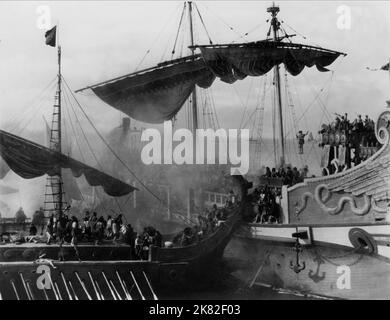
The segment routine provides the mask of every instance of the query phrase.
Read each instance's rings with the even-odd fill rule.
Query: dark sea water
[[[322,298],[304,295],[296,292],[283,291],[256,285],[251,288],[248,287],[248,283],[244,283],[236,278],[227,271],[228,270],[229,260],[225,258],[223,263],[226,270],[222,271],[221,278],[200,289],[193,289],[178,293],[170,294],[159,297],[160,299],[179,300],[318,300]]]

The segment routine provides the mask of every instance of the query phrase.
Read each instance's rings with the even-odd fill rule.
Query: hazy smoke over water
[[[163,204],[159,203],[156,199],[137,182],[136,183],[141,190],[136,193],[137,205],[143,214],[134,209],[134,195],[123,197],[117,200],[130,219],[131,215],[144,214],[156,207],[165,214],[167,210],[167,190],[158,186],[163,185],[170,187],[170,204],[172,210],[183,213],[187,210],[189,189],[193,189],[197,194],[202,190],[221,192],[229,192],[223,177],[229,175],[229,167],[222,165],[144,165],[141,160],[140,153],[142,146],[140,139],[140,132],[129,124],[129,128],[125,129],[122,125],[111,130],[106,136],[107,141],[117,154],[135,174],[141,180],[157,195],[163,200]],[[0,205],[0,211],[3,217],[13,217],[18,209],[22,207],[29,218],[36,210],[44,205],[46,177],[42,177],[29,180],[23,179],[10,171],[1,182],[2,184],[19,190],[18,193],[0,196],[3,205]],[[72,157],[79,160],[84,160],[88,164],[104,171],[125,182],[133,183],[137,180],[94,134],[89,134],[94,138],[89,141],[96,155],[92,155],[88,148],[80,142],[79,149],[74,139],[72,145]],[[250,173],[255,176],[259,174],[263,165],[273,167],[272,140],[263,140],[260,150],[256,144],[250,143]],[[315,175],[320,151],[314,142],[305,144],[305,155],[297,157],[297,151],[293,148],[288,149],[287,158],[292,165],[299,167],[308,164],[311,171]],[[45,130],[26,133],[22,136],[45,145]],[[92,191],[80,177],[77,181],[84,194],[86,199],[91,197]],[[110,203],[118,212],[118,206],[113,199],[107,196],[106,197],[100,189],[99,194],[103,201]],[[200,199],[195,199],[195,207],[201,207]],[[79,150],[85,151],[81,157]],[[99,164],[95,163],[98,158]]]

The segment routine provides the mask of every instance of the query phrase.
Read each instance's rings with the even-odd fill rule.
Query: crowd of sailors
[[[31,223],[28,236],[18,237],[14,242],[18,243],[31,242],[37,243],[46,241],[47,246],[53,243],[62,245],[66,243],[70,244],[75,247],[78,256],[77,244],[80,242],[92,242],[96,245],[102,244],[106,241],[111,241],[130,245],[132,249],[132,253],[134,257],[142,260],[148,259],[151,246],[162,247],[184,247],[198,242],[216,231],[221,224],[228,218],[228,209],[235,205],[238,200],[232,190],[229,194],[228,199],[224,208],[218,208],[215,204],[198,216],[198,220],[196,225],[192,227],[187,227],[173,237],[172,241],[163,242],[163,238],[160,232],[155,228],[151,226],[145,227],[142,232],[136,233],[131,224],[124,223],[122,213],[113,218],[110,214],[106,218],[102,215],[98,216],[97,212],[85,211],[84,217],[80,219],[73,215],[71,216],[64,212],[59,216],[52,214],[46,223],[37,219]],[[38,213],[42,213],[44,219],[44,212],[41,208]],[[39,234],[39,228],[42,228]]]
[[[348,120],[348,115],[346,112],[343,116],[336,114],[335,120],[331,123],[327,125],[326,124],[322,125],[322,129],[318,133],[329,135],[344,131],[346,140],[350,145],[352,147],[356,147],[360,145],[364,147],[377,147],[378,143],[375,134],[375,122],[366,114],[364,120],[360,114],[352,121]]]
[[[228,216],[229,209],[231,209],[238,204],[238,199],[232,189],[229,193],[224,207],[219,207],[214,203],[211,208],[206,208],[203,213],[198,215],[197,223],[192,227],[186,227],[183,231],[179,233],[173,238],[172,245],[177,246],[183,247],[195,244],[205,238],[212,234],[227,220]]]
[[[253,223],[281,223],[282,221],[281,209],[282,191],[282,185],[290,187],[296,184],[303,182],[305,178],[311,177],[307,164],[300,169],[296,167],[288,166],[277,168],[266,167],[264,173],[260,177],[260,183],[250,195],[249,201],[251,204]]]
[[[109,214],[106,219],[101,215],[98,219],[96,211],[91,214],[86,210],[84,218],[80,221],[75,215],[70,217],[64,213],[58,219],[53,213],[50,217],[46,228],[47,242],[49,244],[53,241],[59,240],[72,243],[76,243],[79,241],[94,241],[97,245],[105,239],[119,240],[125,234],[128,228],[132,229],[131,225],[125,225],[123,222],[123,217],[121,213],[113,219]]]
[[[308,167],[306,164],[304,167],[299,170],[295,167],[291,168],[290,166],[285,167],[287,168],[281,167],[278,169],[274,168],[270,169],[270,167],[266,167],[265,172],[263,176],[265,178],[272,178],[281,179],[283,184],[284,185],[291,186],[298,183],[303,182],[304,179],[308,177],[309,171]]]
[[[266,185],[266,186],[257,186],[250,196],[250,202],[253,208],[253,212],[255,216],[252,222],[255,223],[271,224],[278,223],[282,223],[282,219],[280,206],[282,197],[281,188]]]
[[[203,213],[198,216],[198,222],[195,226],[191,227],[186,227],[183,231],[179,233],[173,238],[172,245],[177,246],[183,247],[198,243],[200,241],[216,231],[221,224],[226,220],[228,216],[227,212],[227,208],[218,208],[215,203],[211,209],[206,209]]]

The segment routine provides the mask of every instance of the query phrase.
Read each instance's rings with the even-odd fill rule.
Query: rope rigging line
[[[321,89],[316,95],[313,100],[309,103],[307,107],[302,114],[297,120],[298,123],[302,120],[308,111],[311,107],[319,98],[320,94],[324,91],[326,83],[327,85],[329,81],[330,83],[331,78],[329,78]],[[291,134],[291,131],[290,131],[285,135],[288,136]]]
[[[68,93],[67,90],[63,90],[65,103],[67,103],[68,108],[66,108],[68,115],[69,115],[72,128],[74,128],[73,123],[70,116],[69,109],[69,105],[72,110],[75,119],[79,129],[81,132],[88,147],[99,167],[102,168],[102,167],[93,150],[82,127],[81,123],[74,108]],[[86,158],[85,160],[84,154],[81,150],[81,147],[79,143],[79,139],[75,139],[79,148],[79,151],[84,163],[86,163]],[[93,198],[93,200],[92,207],[95,208],[95,198]],[[82,192],[80,192],[83,200],[85,201],[85,198]],[[101,203],[105,211],[107,211],[106,207],[105,207],[104,203]],[[79,136],[79,135],[75,133],[78,131],[74,130],[76,138],[80,137]],[[92,187],[94,191],[96,187]]]
[[[189,41],[188,36],[189,30],[188,32],[189,27],[188,26],[189,22],[187,20],[187,23],[184,23],[182,27],[183,32],[181,32],[180,42],[178,46],[179,46],[180,50],[179,57],[183,57],[183,51],[188,47]]]
[[[331,115],[327,109],[320,96],[318,98],[318,103],[321,108],[326,115],[329,121],[331,120]],[[314,87],[306,76],[304,75],[305,80],[306,80],[309,85],[310,90],[314,93],[315,93],[315,91]],[[327,89],[329,90],[329,89],[331,85],[332,84],[334,71],[331,71],[331,76],[328,82],[329,82],[329,85]],[[325,88],[323,88],[319,91],[323,92]]]
[[[49,82],[46,86],[32,101],[29,105],[25,111],[25,108],[23,106],[23,114],[30,113],[28,112],[33,111],[34,108],[36,108],[35,101],[36,103],[38,99],[39,101],[46,92],[47,90],[52,88],[55,83],[56,85],[57,75],[54,79]],[[12,123],[21,115],[15,114],[14,114],[10,120],[8,121],[10,128],[12,125]],[[23,120],[23,118],[17,125],[12,127],[14,129],[9,129],[9,131],[16,130]],[[42,103],[41,101],[38,103]],[[40,106],[40,104],[37,105]]]
[[[141,60],[135,69],[134,72],[138,71],[140,67],[144,61],[147,56],[151,51],[154,46],[160,38],[163,33],[171,20],[172,17],[181,6],[181,4],[179,4],[172,12],[167,20],[165,24],[156,37],[151,46],[146,52]]]
[[[320,105],[324,112],[328,112],[325,106],[322,102],[319,96],[320,92],[322,92],[324,89],[324,85],[323,87],[319,93],[313,101],[313,104],[318,98]],[[283,27],[280,27],[281,30],[285,33],[287,38],[290,43],[292,43]],[[311,82],[308,81],[304,73],[303,75],[305,78],[305,79],[309,84],[310,89],[313,91],[313,90]],[[308,110],[310,106],[309,104],[309,106],[305,111],[301,117],[298,121],[299,122]],[[293,58],[299,63],[299,62],[294,53],[292,53]],[[333,77],[333,71],[330,79],[328,80],[332,81]],[[290,135],[290,132],[289,133]]]
[[[280,24],[284,24],[294,32],[301,36],[303,39],[307,40],[307,37],[297,31],[292,27],[290,25],[283,21],[279,21],[282,23]]]
[[[315,149],[315,153],[317,158],[320,163],[321,160],[321,156],[318,152],[316,148],[314,148],[315,145],[315,141],[312,142],[311,150],[310,148],[309,152],[305,158],[305,161],[306,163],[313,149],[314,151]],[[320,120],[320,128],[321,126],[321,122],[322,122],[325,115],[324,113],[323,113]]]
[[[196,9],[199,16],[201,22],[203,26],[209,40],[210,45],[214,44],[213,43],[210,36],[208,31],[203,20],[202,15],[201,15],[199,10],[195,2],[194,5]]]
[[[86,134],[77,115],[72,103],[71,102],[67,90],[64,90],[65,96],[68,101],[71,108],[75,117],[77,123],[81,131],[85,141],[92,155],[101,171],[104,171],[101,163],[98,159],[95,152],[90,144]],[[120,212],[122,213],[122,209],[119,203],[117,198],[114,198],[115,201],[118,207]],[[85,163],[85,160],[82,152],[81,155],[84,161]],[[105,210],[107,210],[106,209],[103,203],[101,203]],[[71,92],[68,86],[67,85],[67,89]],[[64,82],[66,81],[63,78]],[[95,201],[95,200],[96,199],[92,200]]]
[[[106,146],[114,156],[134,177],[143,187],[159,201],[162,201],[159,197],[152,192],[142,181],[142,180],[138,178],[135,174],[123,161],[110,146],[98,130],[84,110],[79,102],[71,90],[66,80],[62,77],[63,80],[66,86],[71,94],[73,98],[76,102],[81,111],[88,121],[99,137]]]
[[[38,115],[40,110],[46,105],[44,101],[39,101],[41,102],[37,105],[33,106],[29,112],[35,111],[34,112],[24,125],[23,123],[26,119],[27,118],[23,118],[12,127],[8,128],[10,132],[14,132],[18,135],[19,135],[27,128],[34,118]],[[50,89],[55,88],[56,84],[52,82]],[[11,127],[11,122],[10,125]]]
[[[241,36],[241,34],[240,34],[231,26],[223,20],[223,19],[207,6],[203,3],[202,2],[202,6],[203,6],[219,20],[226,26],[230,29],[229,30],[233,31],[236,35]]]
[[[174,45],[171,54],[171,59],[173,59],[173,56],[175,52],[177,42],[181,29],[181,27],[183,19],[186,9],[186,2],[184,2],[184,4],[180,19],[178,28],[174,43]]]
[[[88,147],[100,170],[103,170],[103,168],[98,159],[89,141],[78,117],[72,104],[70,104],[71,107],[77,123],[81,131],[85,141]],[[63,91],[69,100],[70,102],[70,99],[66,90],[63,90]],[[65,81],[64,78],[63,80]]]
[[[301,111],[303,110],[301,101],[298,90],[293,81],[291,85],[290,83],[290,87],[294,89],[294,93],[295,99],[294,101],[297,101],[298,106],[297,110]],[[305,118],[304,116],[305,127],[307,128],[309,127],[306,116]]]
[[[244,121],[245,116],[248,106],[250,95],[253,85],[254,80],[252,77],[251,79],[248,92],[246,99],[245,105],[243,105],[244,107],[244,112],[241,119],[239,128],[240,127],[241,129]],[[237,90],[235,87],[235,91],[237,94],[238,96]],[[240,100],[242,99],[239,96]]]
[[[254,110],[250,115],[247,120],[242,127],[241,125],[240,128],[245,128],[253,118],[252,118],[254,114],[258,111],[258,104],[259,106],[261,92],[260,91],[257,97],[256,106],[256,107]],[[266,93],[270,90],[271,86],[266,89],[266,86],[267,78],[262,77],[261,81],[264,83],[263,100],[263,104],[262,104],[264,107],[264,102]]]
[[[296,139],[295,139],[299,131],[297,117],[296,119],[295,106],[289,88],[289,84],[287,71],[285,68],[284,72],[285,78],[285,90],[286,100],[289,107],[292,127],[293,128],[289,131],[294,130],[294,136],[292,140],[293,148],[297,151],[298,147]],[[294,152],[296,156],[297,161],[302,167],[303,161],[303,156]],[[285,140],[287,140],[287,135],[285,135]]]
[[[68,155],[66,156],[70,156],[71,150],[71,142],[69,139],[69,130],[67,122],[65,116],[63,120],[62,119],[63,127],[63,137],[62,141],[63,141],[66,147],[66,150],[62,149],[62,153]]]
[[[86,161],[80,145],[79,140],[79,135],[76,131],[73,124],[72,118],[69,111],[68,103],[70,104],[69,98],[67,94],[65,94],[65,100],[64,98],[65,106],[65,110],[68,116],[68,117],[76,142],[77,145],[82,159],[85,164]]]
[[[263,94],[260,101],[261,92],[259,91],[256,104],[258,106],[256,110],[257,110],[253,126],[253,131],[257,131],[254,129],[257,128],[258,139],[258,143],[256,143],[255,148],[255,159],[258,159],[258,162],[261,163],[261,152],[262,148],[267,149],[262,145],[263,141],[262,135],[263,133],[263,128],[264,128],[263,124],[264,116],[265,104],[265,100],[267,89],[266,90],[268,77],[269,76],[265,75],[263,83]]]
[[[219,121],[216,109],[216,105],[215,103],[213,91],[212,87],[209,88],[205,90],[205,91],[208,96],[209,96],[209,100],[211,105],[211,109],[213,121],[215,128],[219,128],[221,127]]]
[[[329,98],[332,84],[333,84],[334,71],[332,71],[331,80],[327,93],[325,100],[325,105],[324,103],[325,111],[328,113],[323,112],[321,119],[319,122],[318,130],[320,130],[322,125],[322,122],[325,115],[330,123],[331,121],[330,114],[328,110],[327,111],[326,106],[328,103]],[[314,146],[315,143],[313,143],[311,149],[309,153],[310,155],[311,150],[314,149],[319,162],[321,160],[321,156],[318,152],[318,151]],[[306,160],[307,162],[307,159]]]
[[[249,31],[243,34],[238,38],[232,41],[231,43],[234,43],[239,40],[243,39],[247,42],[244,38],[258,29],[260,29],[260,28],[265,26],[268,25],[267,22],[263,22],[265,23],[261,23],[257,25]]]

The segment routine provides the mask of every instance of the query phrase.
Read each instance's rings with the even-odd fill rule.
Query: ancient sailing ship
[[[213,265],[217,266],[225,248],[240,219],[240,213],[245,202],[247,183],[242,177],[237,177],[233,183],[241,200],[226,210],[226,218],[217,228],[206,234],[196,242],[186,246],[176,245],[165,247],[150,247],[147,261],[134,255],[133,247],[126,243],[108,242],[102,244],[80,243],[76,245],[66,244],[26,243],[19,244],[9,243],[0,245],[0,299],[47,299],[65,300],[94,299],[100,300],[109,299],[119,300],[146,299],[157,299],[157,293],[175,288],[188,289],[190,283],[195,283],[207,279],[206,275],[213,276],[212,269]],[[65,191],[63,169],[70,169],[74,177],[84,177],[90,186],[100,186],[106,194],[115,198],[127,195],[138,189],[128,183],[64,154],[62,148],[62,92],[66,88],[71,92],[61,73],[61,46],[58,46],[58,67],[57,84],[50,137],[50,148],[0,129],[0,155],[10,169],[25,180],[47,175],[48,184],[44,210],[60,219],[69,208],[64,196]],[[116,158],[121,161],[117,154],[107,145]],[[38,286],[41,277],[46,278]],[[125,167],[136,178],[129,167]],[[96,128],[101,140],[105,141]]]
[[[242,225],[229,244],[226,255],[236,260],[235,274],[247,283],[250,287],[257,285],[276,288],[302,294],[313,294],[326,297],[353,299],[389,299],[390,250],[389,190],[387,170],[390,164],[389,127],[390,114],[387,110],[380,113],[372,130],[377,140],[367,147],[348,130],[332,132],[322,131],[322,143],[330,148],[324,167],[331,167],[340,149],[344,149],[344,169],[341,173],[336,169],[328,176],[307,178],[301,183],[291,186],[285,185],[280,180],[260,177],[259,188],[275,188],[281,192],[277,208],[281,216],[276,223],[247,223]],[[279,60],[273,67],[279,112],[279,120],[281,147],[281,166],[284,164],[282,102],[280,91]],[[275,41],[279,44],[280,23],[277,17],[280,8],[274,5],[267,10],[271,15],[271,27]],[[284,62],[287,70],[291,69],[290,62],[301,71],[305,64],[303,59],[306,55],[286,54],[293,59]],[[246,213],[249,219],[253,219],[253,210],[258,203],[255,195]],[[341,53],[326,54],[327,64]],[[351,156],[352,148],[355,153],[355,167],[351,166]],[[288,44],[288,50],[295,48],[296,44]],[[312,47],[308,50],[317,50]]]
[[[227,255],[237,260],[235,274],[250,285],[265,285],[331,297],[352,298],[388,298],[390,263],[389,238],[387,169],[389,161],[389,136],[388,123],[390,115],[387,111],[380,114],[375,127],[376,136],[382,146],[378,152],[362,163],[341,173],[318,178],[311,178],[291,187],[285,186],[282,181],[259,181],[281,189],[281,221],[272,224],[242,223],[238,231],[239,212],[245,217],[253,215],[253,207],[247,194],[248,183],[238,176],[241,203],[230,210],[229,218],[214,234],[193,246],[177,248],[152,248],[148,261],[132,261],[127,246],[79,246],[84,262],[78,262],[71,247],[65,249],[66,262],[34,261],[44,252],[47,258],[57,259],[59,247],[33,246],[1,248],[3,261],[0,265],[2,296],[9,298],[57,298],[132,298],[126,284],[132,282],[139,288],[137,297],[144,298],[142,284],[152,298],[154,294],[149,282],[159,286],[185,283],[189,278],[196,279],[205,271],[211,258],[219,259],[227,245]],[[267,10],[272,15],[269,33],[274,35],[262,41],[220,45],[198,45],[194,43],[191,23],[191,55],[162,63],[150,68],[86,87],[91,90],[103,101],[134,119],[152,124],[172,120],[189,97],[191,104],[191,129],[198,129],[197,87],[209,88],[217,78],[229,85],[250,76],[263,76],[273,70],[278,124],[278,166],[286,165],[280,67],[283,63],[289,75],[297,76],[307,67],[315,67],[322,73],[343,53],[314,46],[292,43],[287,33],[282,34],[277,15],[280,8],[274,5]],[[58,167],[72,168],[76,175],[84,174],[92,185],[101,184],[108,194],[119,196],[134,191],[132,186],[60,153],[58,142],[61,96],[61,76],[59,76],[56,110],[53,115],[57,118],[52,149],[48,149],[4,131],[0,132],[1,154],[11,169],[28,178],[49,173],[55,196],[62,195]],[[51,265],[51,289],[37,292],[29,285],[37,280],[37,274],[32,272],[41,264]],[[55,201],[56,211],[64,210],[60,196]],[[193,3],[188,2],[189,16],[192,20]],[[33,160],[27,153],[35,154]],[[234,238],[228,242],[235,230]]]
[[[333,153],[329,152],[327,161],[331,166],[338,150],[344,149],[345,170],[323,177],[309,178],[293,186],[284,185],[281,179],[260,179],[260,186],[279,189],[281,193],[278,208],[281,216],[278,223],[244,223],[229,243],[226,255],[237,261],[235,275],[248,282],[249,286],[262,285],[331,297],[358,299],[363,298],[389,298],[390,253],[389,249],[390,233],[388,210],[389,200],[388,196],[387,169],[389,162],[389,131],[388,127],[389,111],[379,114],[373,131],[381,146],[378,151],[378,146],[362,147],[359,141],[348,139],[348,132],[337,132],[331,137],[322,136],[324,145],[329,144]],[[277,166],[286,167],[285,144],[280,68],[282,64],[290,75],[297,76],[307,67],[317,66],[318,71],[323,72],[343,53],[318,47],[291,42],[290,37],[282,28],[277,16],[280,7],[273,5],[267,11],[271,14],[269,36],[266,40],[247,43],[218,45],[192,45],[191,50],[199,49],[200,53],[158,65],[158,66],[87,87],[108,104],[139,120],[153,123],[172,119],[188,97],[192,95],[193,114],[196,115],[196,86],[203,88],[211,86],[216,78],[229,84],[250,76],[262,76],[273,70],[273,85],[275,93],[276,121],[274,126],[277,130],[275,148],[279,149],[275,156]],[[369,153],[363,162],[352,167],[351,151]],[[253,220],[253,208],[250,204],[243,213]]]

